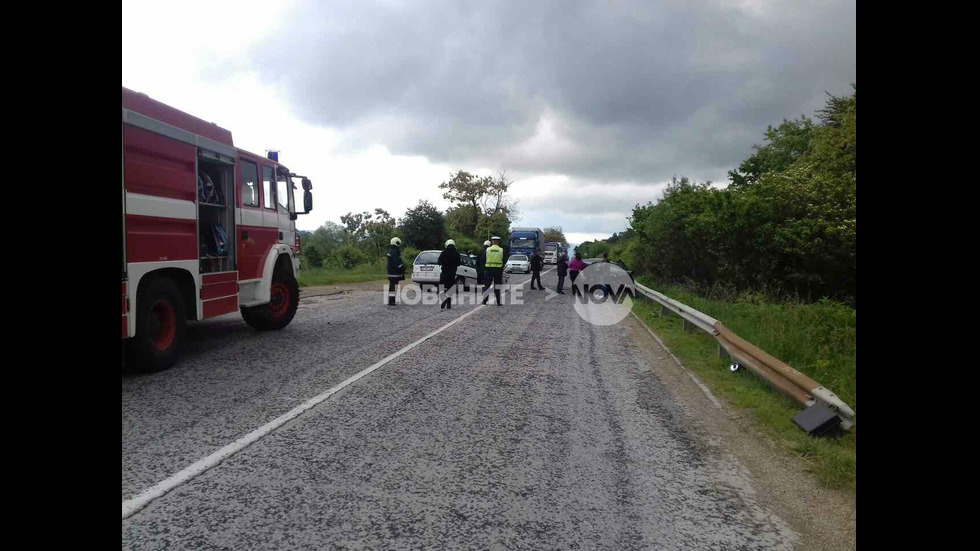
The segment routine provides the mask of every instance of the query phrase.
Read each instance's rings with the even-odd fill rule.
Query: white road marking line
[[[478,311],[479,306],[469,312],[365,369],[336,386],[271,421],[232,443],[227,445],[148,489],[122,503],[122,520],[126,519],[145,507],[154,500],[219,464],[239,451],[329,398],[334,394],[426,341]],[[523,287],[531,281],[529,279],[519,285]],[[542,275],[554,270],[542,271]]]
[[[435,336],[480,310],[479,306],[427,335],[356,374],[348,379],[262,426],[232,443],[227,445],[135,496],[122,503],[122,520],[126,519],[145,507],[154,500],[215,466],[310,409],[326,400],[336,393]]]
[[[631,311],[630,312],[673,359],[681,369],[683,369],[695,383],[718,409],[722,409],[721,405],[708,388],[701,381],[695,374],[685,368],[681,362],[669,349],[663,342],[635,313]]]
[[[480,299],[487,298],[493,293],[494,284],[485,291],[481,291]],[[506,293],[509,287],[502,284],[503,288],[501,292],[501,297],[503,301],[503,294]],[[518,285],[522,287],[530,283],[531,279],[529,279]],[[542,272],[541,271],[541,276],[555,270],[557,268],[552,268],[552,269]],[[507,285],[514,285],[512,284],[505,284]]]

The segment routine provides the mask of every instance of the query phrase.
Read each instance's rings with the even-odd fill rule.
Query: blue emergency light
[[[267,155],[268,159],[278,162],[279,158],[279,151],[277,150],[267,150]]]

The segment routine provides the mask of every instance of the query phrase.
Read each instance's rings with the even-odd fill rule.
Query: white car
[[[504,269],[505,273],[513,273],[517,272],[526,273],[530,273],[530,262],[528,256],[515,254],[508,259]]]
[[[411,279],[423,290],[426,283],[438,289],[442,268],[438,263],[438,259],[442,251],[438,250],[427,250],[419,253],[415,260]],[[464,254],[460,254],[460,265],[457,269],[457,282],[462,285],[464,290],[477,285],[476,259]]]

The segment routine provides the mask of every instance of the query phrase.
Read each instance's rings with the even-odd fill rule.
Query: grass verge
[[[856,424],[844,435],[835,439],[809,437],[791,421],[801,408],[745,368],[733,374],[729,369],[730,359],[717,356],[717,340],[701,331],[683,332],[681,318],[673,314],[661,316],[659,304],[643,299],[634,302],[633,310],[667,345],[686,367],[696,373],[713,392],[734,407],[749,413],[754,424],[784,451],[802,458],[821,485],[856,492]],[[677,287],[654,285],[641,281],[663,294],[716,318],[737,334],[829,388],[856,411],[856,310],[828,301],[811,304],[775,304],[714,301],[693,295]]]
[[[386,266],[382,264],[363,264],[348,270],[333,268],[312,268],[304,267],[300,270],[300,274],[298,282],[300,287],[369,281],[386,279]]]

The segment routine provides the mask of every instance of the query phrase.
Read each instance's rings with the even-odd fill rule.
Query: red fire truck
[[[312,208],[311,181],[278,163],[278,152],[270,152],[266,158],[234,147],[230,131],[122,87],[122,338],[126,341],[127,364],[142,371],[158,371],[174,365],[184,343],[186,321],[206,319],[240,310],[246,323],[259,330],[277,330],[289,324],[297,310],[300,237],[294,225],[298,214],[308,214]],[[294,178],[302,180],[304,209],[297,213],[294,197]]]

